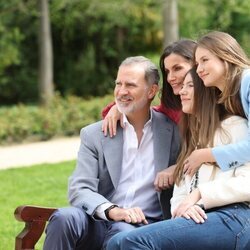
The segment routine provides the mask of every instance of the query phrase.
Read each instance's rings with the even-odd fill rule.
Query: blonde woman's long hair
[[[249,59],[237,41],[232,36],[227,33],[218,31],[213,31],[206,34],[200,38],[197,42],[197,47],[201,47],[207,49],[212,53],[222,60],[225,64],[226,68],[226,84],[224,89],[220,95],[220,98],[218,99],[218,103],[223,103],[223,104],[228,112],[233,114],[238,115],[245,117],[243,109],[240,98],[240,88],[241,78],[243,70],[250,67],[250,63]]]
[[[177,160],[177,166],[175,170],[174,175],[175,183],[179,185],[183,177],[183,163],[186,158],[190,155],[193,150],[197,148],[201,148],[212,147],[214,138],[215,132],[220,127],[221,121],[225,118],[227,113],[223,105],[217,102],[220,92],[217,88],[213,87],[208,88],[204,86],[203,80],[201,80],[196,72],[196,67],[194,67],[186,74],[191,74],[192,79],[194,88],[193,102],[193,106],[192,115],[183,113],[180,123],[180,127],[182,142],[182,146],[181,151]]]

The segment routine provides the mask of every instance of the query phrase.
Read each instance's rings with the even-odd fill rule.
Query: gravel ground
[[[76,159],[80,143],[80,136],[74,137],[55,139],[49,141],[24,144],[15,145],[9,146],[0,146],[0,170],[9,168],[29,166],[36,164],[47,163],[55,163],[70,160]]]

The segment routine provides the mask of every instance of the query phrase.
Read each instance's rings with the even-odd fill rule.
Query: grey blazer
[[[74,206],[81,207],[92,217],[97,207],[102,204],[109,201],[118,185],[121,171],[123,144],[123,132],[121,127],[118,127],[116,136],[112,138],[104,136],[101,127],[102,122],[100,121],[82,129],[80,134],[81,140],[80,148],[78,154],[77,165],[72,175],[69,179],[68,196],[70,204]],[[156,172],[160,171],[171,165],[175,164],[179,151],[179,132],[176,124],[164,115],[153,110],[152,115],[153,141],[154,145],[154,157]],[[172,190],[169,190],[161,193],[167,197],[164,201],[159,193],[159,198],[161,202],[162,211],[165,218],[170,216],[170,206],[169,200],[172,194]]]

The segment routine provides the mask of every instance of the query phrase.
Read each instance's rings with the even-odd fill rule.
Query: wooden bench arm
[[[25,226],[23,230],[16,236],[15,245],[15,250],[33,250],[35,249],[35,245],[41,236],[44,230],[46,223],[50,217],[52,213],[56,210],[56,208],[52,208],[33,206],[20,206],[18,207],[17,207],[14,213],[16,219],[19,221],[25,222]]]

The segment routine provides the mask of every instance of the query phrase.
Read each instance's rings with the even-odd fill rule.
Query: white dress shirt
[[[144,126],[143,131],[143,135],[139,144],[136,133],[133,126],[128,121],[125,114],[123,118],[124,123],[123,136],[124,141],[123,148],[123,156],[121,174],[118,186],[111,200],[112,203],[106,203],[99,206],[96,211],[96,215],[102,219],[106,219],[104,212],[111,204],[116,204],[123,208],[140,207],[144,213],[146,217],[155,218],[160,218],[162,214],[158,197],[154,187],[154,180],[156,175],[154,163],[153,132],[152,134],[152,120],[150,119]]]

